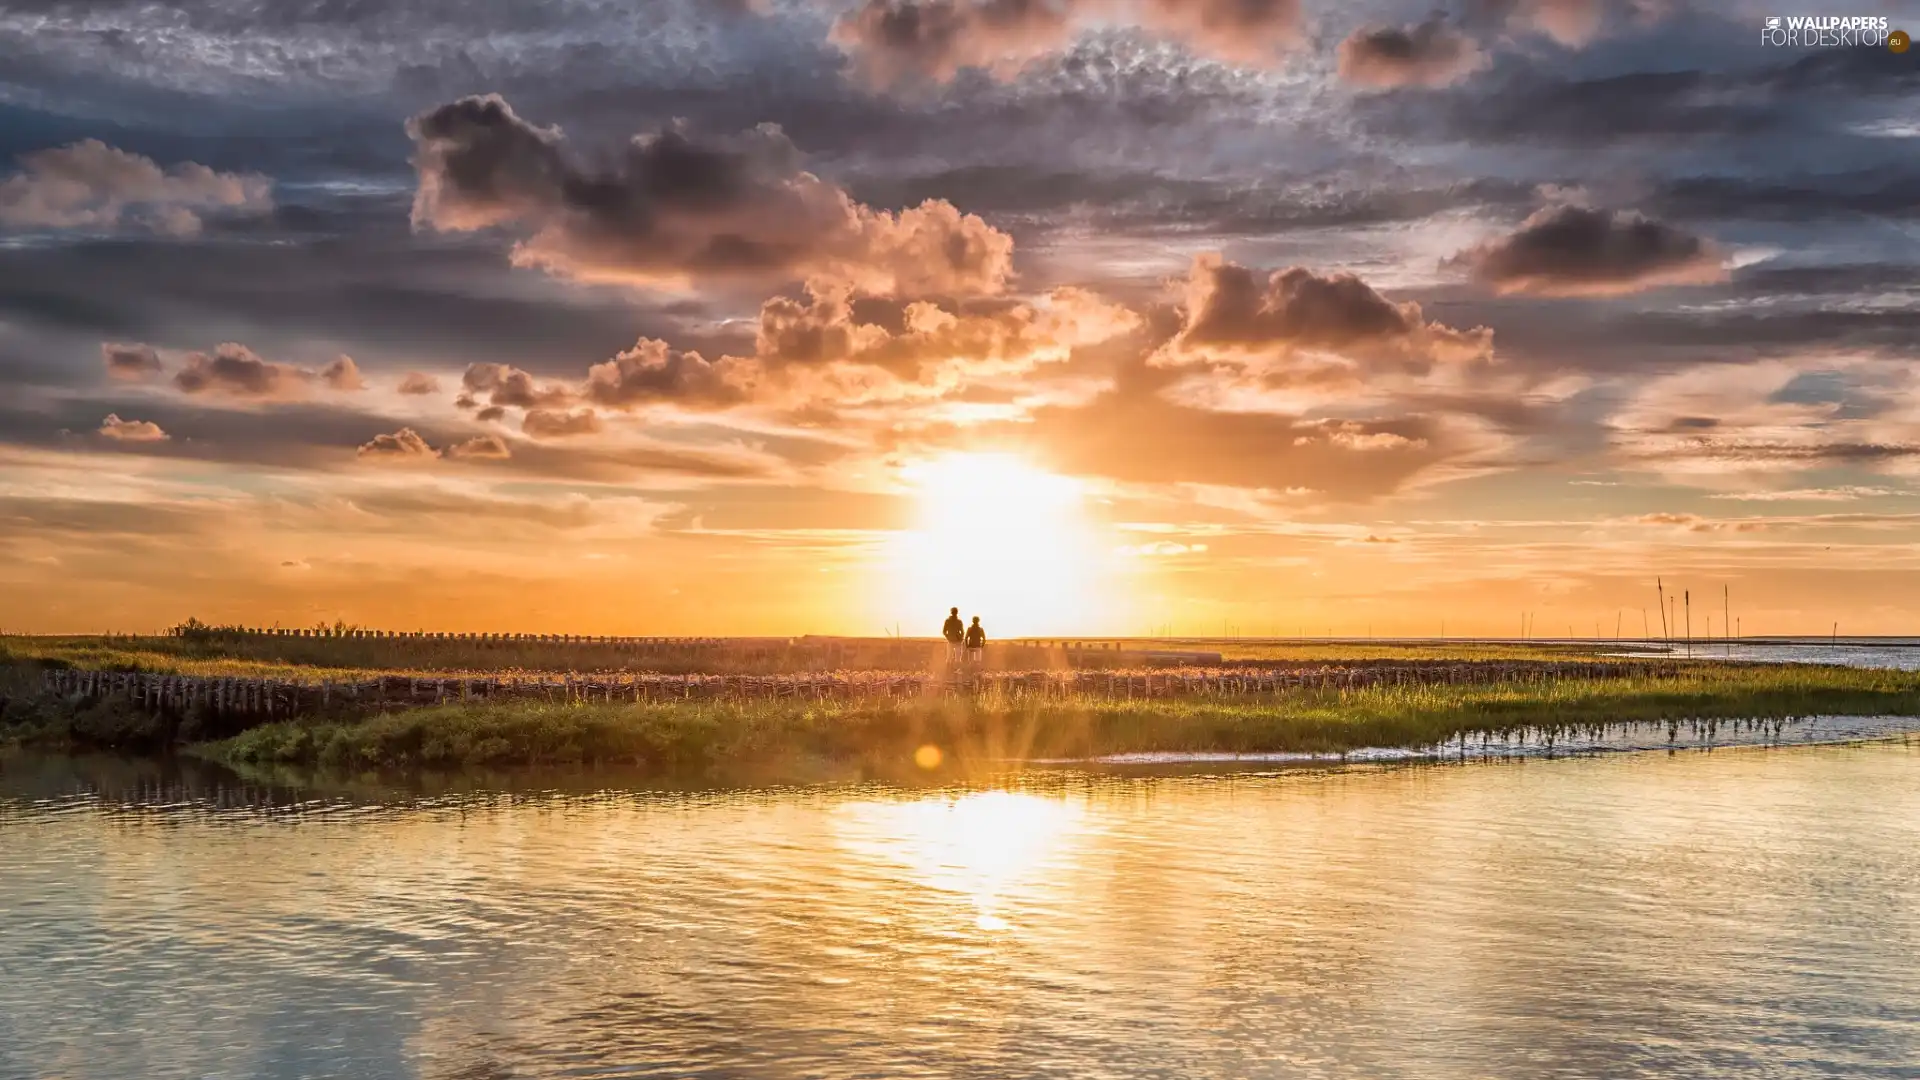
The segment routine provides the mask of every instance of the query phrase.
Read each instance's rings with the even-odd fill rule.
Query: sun
[[[990,638],[1055,633],[1088,632],[1103,619],[1100,545],[1086,514],[1087,494],[1081,482],[1040,470],[1012,454],[972,453],[950,455],[906,466],[900,473],[919,506],[915,528],[899,535],[893,546],[886,607],[904,626],[909,620],[919,634],[932,634],[949,607],[959,606],[964,617],[980,616]]]

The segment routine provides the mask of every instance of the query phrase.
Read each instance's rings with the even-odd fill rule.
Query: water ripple
[[[1272,1076],[1326,1078],[1910,1076],[1920,1056],[1920,745],[1881,743],[1742,753],[1514,757],[1492,764],[1335,769],[1228,763],[1203,775],[1022,774],[1001,787],[652,792],[631,789],[332,793],[236,784],[112,764],[10,761],[0,779],[0,1077],[953,1077]]]

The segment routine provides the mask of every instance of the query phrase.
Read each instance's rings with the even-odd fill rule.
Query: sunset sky
[[[1527,611],[1540,635],[1657,631],[1656,574],[1720,624],[1723,586],[1746,633],[1920,632],[1920,50],[1763,47],[1764,6],[1739,0],[1490,0],[1448,5],[1277,0],[689,0],[79,2],[0,0],[0,630],[151,630],[176,621],[641,634],[935,633],[948,605],[982,616],[991,633],[1516,634]],[[1793,14],[1913,16],[1920,4],[1800,4]]]

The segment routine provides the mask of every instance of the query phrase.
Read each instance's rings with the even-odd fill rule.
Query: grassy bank
[[[423,708],[350,723],[277,723],[202,747],[204,755],[235,764],[310,764],[349,768],[400,768],[591,762],[696,770],[757,763],[864,762],[886,767],[910,760],[920,746],[937,746],[948,766],[1026,758],[1067,758],[1150,751],[1226,752],[1341,751],[1366,746],[1427,746],[1469,733],[1520,727],[1717,718],[1766,718],[1821,714],[1920,714],[1920,675],[1830,667],[1737,668],[1702,665],[1677,679],[1620,679],[1484,686],[1384,687],[1350,691],[1298,690],[1253,699],[1159,701],[1150,705],[1109,700],[1034,703],[983,699],[850,704],[785,701],[590,705],[512,704]]]
[[[500,647],[438,640],[262,637],[231,639],[111,636],[0,637],[0,662],[59,665],[85,670],[315,682],[375,674],[410,674],[462,672],[602,670],[706,670],[670,657],[638,657],[615,646],[520,643]],[[1565,660],[1597,657],[1596,649],[1584,646],[1449,642],[1395,643],[1328,642],[1210,642],[1202,640],[1169,639],[1152,641],[1096,641],[1099,645],[1219,652],[1230,662],[1266,661],[1329,664],[1362,662],[1490,660]],[[791,661],[747,665],[751,669],[806,670],[797,652]],[[1089,663],[1100,659],[1097,650],[1081,654]]]

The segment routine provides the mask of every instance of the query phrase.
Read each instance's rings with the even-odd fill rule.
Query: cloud
[[[931,200],[896,213],[857,204],[845,191],[802,169],[798,150],[777,126],[764,124],[728,139],[698,139],[679,126],[634,137],[607,167],[595,169],[575,159],[558,128],[530,125],[499,95],[462,98],[409,120],[419,184],[411,217],[416,228],[457,232],[504,226],[528,233],[513,250],[514,263],[587,280],[658,286],[696,279],[780,280],[825,275],[872,294],[991,293],[1002,289],[1011,273],[1012,238],[943,201]]]
[[[1122,546],[1117,549],[1117,553],[1126,556],[1151,558],[1156,557],[1168,558],[1191,554],[1200,554],[1208,551],[1208,545],[1204,543],[1188,544],[1170,541],[1152,541],[1143,544]]]
[[[254,398],[258,400],[290,400],[303,396],[316,382],[341,393],[368,388],[351,356],[336,357],[317,371],[265,359],[238,342],[223,342],[210,354],[191,352],[172,380],[182,394],[224,394],[230,398]],[[149,346],[113,346],[113,348],[145,348]]]
[[[536,438],[558,438],[597,433],[604,429],[597,412],[589,408],[570,413],[537,409],[528,412],[523,419],[522,430]]]
[[[1556,296],[1601,296],[1625,294],[1665,285],[1713,283],[1727,277],[1719,252],[1703,238],[1638,214],[1562,204],[1535,212],[1513,234],[1460,252],[1449,263],[1465,267],[1476,280],[1500,292]]]
[[[100,351],[110,378],[126,381],[140,381],[162,373],[164,368],[156,350],[151,345],[122,343],[102,343]]]
[[[1605,26],[1609,10],[1645,21],[1659,18],[1673,7],[1664,0],[1478,0],[1473,8],[1475,13],[1513,30],[1543,34],[1566,48],[1581,48],[1598,38]]]
[[[346,392],[364,390],[366,385],[355,362],[348,356],[342,355],[319,370],[318,377],[334,390]]]
[[[204,213],[217,212],[260,214],[272,210],[271,182],[256,174],[221,173],[189,161],[164,169],[148,157],[113,148],[93,138],[65,146],[35,151],[21,156],[19,171],[0,182],[0,226],[17,229],[78,229],[111,230],[127,226],[170,235],[189,236],[202,231]]]
[[[921,78],[943,83],[951,80],[963,68],[982,68],[1003,77],[1012,75],[1031,60],[1059,48],[1071,38],[1077,0],[870,0],[838,17],[831,30],[829,39],[852,56],[860,73],[869,83],[885,87]]]
[[[109,414],[103,421],[98,431],[101,436],[119,442],[152,442],[168,440],[170,436],[157,424],[147,421],[122,420],[117,414]]]
[[[1306,36],[1299,0],[1144,0],[1143,21],[1145,25],[1185,44],[1199,54],[1231,62],[1254,66],[1272,66],[1283,52],[1303,44]]]
[[[1329,502],[1367,501],[1399,490],[1460,452],[1432,417],[1361,421],[1319,420],[1277,413],[1214,411],[1168,401],[1147,384],[1130,379],[1082,403],[1036,407],[1026,419],[980,426],[970,434],[983,445],[1026,452],[1037,462],[1066,475],[1092,476],[1148,485],[1209,485],[1280,492],[1312,488],[1318,499]]]
[[[380,434],[358,448],[357,455],[360,459],[394,462],[414,462],[434,459],[440,455],[413,429],[409,427],[390,434]]]
[[[1631,523],[1651,526],[1668,527],[1696,533],[1727,532],[1753,532],[1766,531],[1776,526],[1777,522],[1757,519],[1734,520],[1706,518],[1692,513],[1657,512],[1636,516]]]
[[[216,393],[239,398],[283,399],[301,396],[316,377],[314,373],[295,366],[267,361],[242,344],[230,342],[218,345],[212,353],[192,352],[186,356],[184,366],[174,376],[174,386],[187,394]]]
[[[1410,27],[1378,26],[1355,30],[1338,48],[1338,72],[1348,83],[1382,89],[1413,86],[1434,87],[1450,85],[1487,66],[1488,57],[1475,42],[1436,17]]]
[[[476,363],[469,366],[462,378],[463,394],[457,403],[465,407],[474,407],[478,395],[485,395],[489,405],[496,407],[539,408],[563,408],[572,404],[576,395],[572,389],[556,384],[538,384],[530,373],[508,365],[496,363]]]
[[[663,402],[692,407],[725,407],[747,400],[757,366],[730,356],[711,363],[696,352],[675,350],[658,339],[640,339],[634,347],[590,367],[580,397],[601,406],[622,410]]]
[[[1844,485],[1840,487],[1722,493],[1707,496],[1712,499],[1720,500],[1761,502],[1800,501],[1838,502],[1903,494],[1893,489],[1859,485]]]
[[[502,460],[512,457],[510,449],[503,439],[496,435],[489,434],[472,437],[448,446],[445,453],[448,458]]]
[[[887,313],[887,325],[861,319],[846,294],[815,289],[806,301],[777,296],[762,305],[754,356],[772,372],[835,366],[877,368],[909,383],[930,383],[945,373],[953,381],[985,374],[1005,374],[1032,369],[1037,364],[1066,359],[1072,350],[1131,332],[1140,325],[1139,315],[1083,289],[1062,286],[1033,301],[999,301],[947,306],[923,301],[910,302]]]
[[[1018,74],[1033,60],[1064,48],[1081,30],[1135,20],[1147,31],[1181,43],[1198,55],[1249,66],[1272,66],[1283,52],[1304,43],[1304,26],[1298,0],[1076,0],[867,0],[835,21],[829,39],[849,55],[865,82],[884,87],[922,80],[947,84],[963,69],[978,69],[1004,81]]]
[[[1349,273],[1320,274],[1298,266],[1274,272],[1264,278],[1256,271],[1209,254],[1194,260],[1186,284],[1181,326],[1163,359],[1263,355],[1285,359],[1303,351],[1330,352],[1367,365],[1389,364],[1421,370],[1436,363],[1485,359],[1491,356],[1492,332],[1484,328],[1462,331],[1426,320],[1419,303],[1390,301],[1359,278]],[[1286,376],[1284,366],[1269,373]]]
[[[441,389],[439,381],[433,376],[416,372],[409,372],[400,381],[397,387],[397,392],[403,395],[418,396],[437,394]]]

